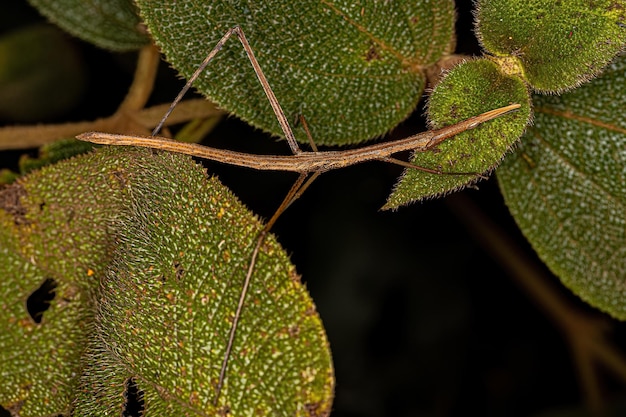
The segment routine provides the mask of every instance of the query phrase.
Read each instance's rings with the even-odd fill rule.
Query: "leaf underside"
[[[509,157],[498,171],[498,179],[507,204],[517,223],[541,258],[568,287],[585,301],[622,320],[626,319],[626,287],[624,283],[626,276],[626,122],[623,117],[623,110],[626,106],[624,87],[626,83],[626,59],[622,57],[607,68],[603,76],[576,90],[558,97],[535,97],[535,123],[523,138],[522,145],[514,157]]]
[[[84,40],[103,48],[119,51],[125,51],[138,49],[149,42],[149,38],[141,27],[136,8],[131,0],[29,0],[30,4],[37,8],[40,12],[53,22],[68,32]]]

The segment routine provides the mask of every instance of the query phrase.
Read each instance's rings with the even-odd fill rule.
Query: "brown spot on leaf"
[[[20,225],[27,224],[28,222],[26,218],[26,209],[21,202],[21,198],[27,195],[26,191],[22,185],[18,183],[14,183],[0,189],[0,209],[2,209],[12,216],[15,224]]]
[[[294,270],[296,269],[291,269],[289,272],[289,277],[290,281],[291,281],[298,284],[301,283],[301,276]]]
[[[19,417],[20,415],[20,411],[24,404],[24,400],[20,400],[16,402],[11,404],[7,404],[6,411],[13,417]],[[0,407],[1,411],[2,407]]]
[[[305,409],[307,413],[308,416],[315,417],[324,417],[329,415],[330,414],[328,409],[325,408],[318,402],[314,403],[311,403],[305,404]]]
[[[375,44],[371,43],[365,57],[366,62],[370,62],[376,60],[380,60],[381,58],[380,54],[378,52]]]
[[[128,183],[127,172],[123,170],[120,169],[112,172],[112,176],[114,179],[116,183],[115,185],[120,189],[124,189],[126,188]]]
[[[297,325],[293,325],[288,327],[288,332],[291,337],[296,337],[299,335],[300,331],[300,327]]]
[[[175,272],[175,276],[176,280],[180,281],[183,277],[185,273],[185,270],[179,261],[174,261],[173,266]]]

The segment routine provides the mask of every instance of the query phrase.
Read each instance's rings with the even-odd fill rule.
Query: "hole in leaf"
[[[57,285],[55,280],[51,278],[47,278],[37,290],[33,291],[26,301],[26,307],[28,312],[35,323],[41,323],[43,314],[49,307],[51,302],[54,298]]]
[[[133,378],[128,378],[126,381],[126,388],[124,394],[125,402],[122,417],[141,417],[143,414],[144,408],[143,391],[139,390],[135,381]]]

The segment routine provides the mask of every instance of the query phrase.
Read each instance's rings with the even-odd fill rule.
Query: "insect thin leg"
[[[282,108],[263,72],[243,31],[239,26],[235,26],[227,31],[207,56],[189,79],[178,95],[174,100],[162,119],[152,132],[153,137],[157,135],[161,129],[165,121],[179,102],[206,67],[222,48],[226,41],[234,34],[237,36],[241,43],[274,112],[287,141],[292,153],[296,154],[302,152],[295,139],[295,137]]]
[[[480,177],[481,179],[485,179],[489,178],[477,172],[445,172],[412,164],[412,163],[390,157],[379,158],[380,161],[395,164],[403,167],[409,169],[413,169],[424,172],[436,175],[447,175],[468,176],[468,175]]]
[[[239,26],[236,26],[230,30],[236,33],[260,82],[274,112],[287,141],[293,154],[297,154],[302,152],[296,141],[295,137],[282,108],[263,72],[256,58],[252,49],[247,40],[243,31]]]
[[[270,229],[285,210],[302,192],[303,184],[307,187],[312,181],[305,182],[308,175],[303,173],[298,178],[272,217],[266,224],[259,234],[253,250],[246,274],[233,320],[230,329],[227,343],[219,375],[214,402],[216,406],[223,386],[229,361],[233,346],[236,332],[240,320],[251,279],[253,274],[260,249]]]
[[[235,27],[227,31],[214,47],[196,70],[188,80],[184,87],[183,87],[166,112],[159,123],[154,129],[151,136],[156,136],[162,128],[166,120],[170,115],[176,106],[187,92],[194,82],[204,70],[209,63],[217,54],[222,48],[225,43],[235,32]]]
[[[304,184],[294,193],[292,197],[288,203],[285,207],[283,211],[287,209],[292,203],[296,201],[313,182],[316,179],[321,175],[322,171],[317,171],[312,174]]]
[[[313,139],[307,123],[305,118],[302,114],[299,117],[300,122],[302,125],[306,133],[310,145],[313,152],[318,152],[318,149]]]

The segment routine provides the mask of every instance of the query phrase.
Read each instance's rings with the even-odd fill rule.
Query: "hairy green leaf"
[[[59,414],[88,415],[116,415],[127,409],[130,386],[136,388],[143,407],[158,416],[211,415],[229,410],[238,415],[283,413],[309,416],[311,411],[328,412],[332,400],[333,372],[325,334],[313,304],[284,252],[271,236],[262,247],[235,343],[224,389],[216,409],[212,402],[229,330],[256,236],[262,225],[214,178],[210,178],[188,157],[145,150],[104,148],[94,153],[64,161],[31,174],[25,180],[2,191],[0,251],[7,260],[1,285],[6,308],[1,312],[0,350],[12,353],[2,367],[3,384],[0,388],[0,405],[26,416]],[[55,281],[55,296],[39,323],[33,323],[24,307],[24,295],[34,292],[46,277]]]
[[[69,282],[51,281],[57,284],[50,295],[54,296],[43,315],[31,316],[26,308],[29,297],[48,280],[53,279],[50,273],[22,256],[18,236],[12,233],[15,226],[13,217],[4,211],[0,211],[0,287],[0,346],[2,353],[0,364],[0,405],[15,415],[34,416],[68,414],[72,397],[76,388],[76,382],[73,377],[79,370],[80,347],[84,338],[84,326],[79,325],[89,314],[75,294],[73,285]],[[0,198],[5,209],[9,195],[3,191]],[[19,193],[20,187],[11,187],[11,193]],[[36,312],[41,313],[42,308],[38,308]]]
[[[137,49],[147,44],[149,40],[141,26],[134,4],[131,0],[29,0],[29,2],[51,21],[58,25],[66,31],[84,40],[103,48],[119,51],[124,51]]]
[[[314,307],[286,256],[274,239],[267,239],[255,268],[255,277],[240,326],[224,390],[216,409],[212,403],[228,336],[252,248],[261,225],[214,178],[208,179],[202,171],[188,159],[181,165],[179,157],[167,155],[157,159],[145,161],[141,171],[135,174],[132,192],[135,203],[119,222],[120,244],[114,265],[106,274],[99,297],[98,331],[103,343],[95,348],[96,359],[86,376],[92,387],[99,386],[99,415],[121,408],[120,385],[110,385],[111,380],[121,382],[133,377],[142,393],[146,408],[157,415],[215,415],[229,411],[234,415],[306,415],[311,408],[322,414],[329,410],[332,393],[332,370],[324,333]],[[87,404],[85,415],[94,415],[94,410]],[[158,169],[160,173],[158,183],[154,175]]]
[[[3,353],[1,366],[0,405],[24,417],[33,416],[68,414],[78,386],[77,376],[81,371],[81,355],[94,313],[89,300],[90,290],[98,285],[95,277],[103,273],[109,261],[111,235],[107,229],[109,221],[120,211],[122,202],[113,172],[122,167],[113,161],[108,164],[109,175],[94,166],[91,171],[85,169],[85,159],[76,159],[34,173],[0,192],[1,242],[0,282],[3,306],[0,310],[0,349]],[[39,305],[40,315],[37,322],[27,309],[27,300],[47,279],[55,283],[54,296],[45,312]]]
[[[432,149],[425,152],[416,152],[411,160],[412,164],[430,171],[415,169],[407,169],[389,197],[384,209],[392,209],[416,200],[433,197],[450,192],[477,181],[482,173],[487,173],[494,169],[522,134],[531,116],[530,101],[527,88],[518,77],[503,74],[495,63],[489,60],[481,59],[464,63],[454,68],[434,90],[429,100],[429,114],[431,128],[440,128],[509,104],[518,103],[523,107],[513,113],[502,116],[444,142]]]
[[[623,110],[626,106],[626,61],[623,57],[608,67],[603,76],[587,85],[560,97],[535,97],[535,124],[526,134],[516,156],[508,158],[498,172],[498,179],[507,204],[521,229],[541,258],[567,286],[584,300],[620,319],[626,319],[626,289],[623,284],[626,273],[626,121],[623,116]]]
[[[86,153],[93,149],[93,144],[75,139],[64,139],[39,147],[38,157],[31,157],[28,155],[23,155],[19,161],[19,166],[21,174],[26,174],[30,172],[80,154]]]
[[[241,26],[289,120],[293,123],[300,115],[305,117],[316,143],[327,145],[357,143],[384,133],[396,125],[413,111],[424,89],[426,68],[437,61],[451,46],[454,23],[454,4],[451,0],[403,1],[391,4],[369,1],[362,4],[346,1],[307,1],[290,4],[275,1],[253,2],[208,1],[184,2],[169,0],[138,0],[141,13],[151,33],[171,64],[188,78],[226,31],[236,25]],[[222,107],[263,130],[282,136],[282,132],[242,47],[236,39],[231,39],[195,84],[198,89]],[[308,143],[304,130],[298,127],[295,133],[300,141]]]
[[[499,57],[510,66],[518,66],[527,82],[537,91],[558,92],[573,88],[596,76],[602,69],[626,45],[626,0],[601,0],[597,1],[577,0],[481,0],[479,4],[476,16],[477,33],[485,49]]]

